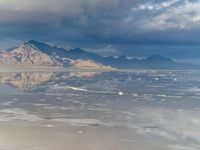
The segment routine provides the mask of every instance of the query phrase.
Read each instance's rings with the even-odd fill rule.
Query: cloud
[[[155,3],[149,3],[149,2],[144,4],[140,4],[136,9],[134,7],[133,10],[158,10],[169,7],[176,3],[180,1],[181,0],[168,0],[170,1],[166,1],[154,4]]]
[[[120,0],[110,0],[106,1],[94,0],[75,0],[77,1],[69,0],[28,0],[0,0],[0,30],[7,34],[12,34],[14,35],[19,34],[19,36],[31,35],[38,32],[44,36],[41,37],[49,36],[49,34],[55,34],[56,38],[60,38],[60,40],[66,39],[70,39],[74,40],[74,38],[83,40],[86,39],[91,41],[91,39],[98,40],[106,40],[113,39],[113,37],[122,37],[131,38],[132,35],[141,35],[140,32],[144,33],[146,31],[156,31],[172,29],[180,30],[198,28],[200,20],[200,13],[199,9],[200,3],[197,1],[184,1],[176,0],[160,1],[154,2],[145,0],[141,1],[133,0],[135,1],[128,0],[124,1]],[[69,34],[72,38],[66,38]]]
[[[199,35],[200,15],[200,2],[196,0],[138,0],[109,0],[105,1],[99,0],[21,0],[0,0],[0,39],[9,41],[10,40],[24,41],[32,39],[50,42],[57,42],[64,43],[67,45],[71,44],[73,48],[76,45],[83,45],[83,43],[87,45],[86,47],[93,44],[112,45],[117,49],[119,49],[116,45],[124,44],[124,47],[131,44],[141,44],[146,45],[151,44],[164,45],[168,44],[170,45],[199,43],[200,41]],[[103,46],[96,47],[97,50]],[[129,53],[133,53],[130,50]]]
[[[185,0],[185,1],[174,0],[170,0],[170,1],[153,4],[148,3],[142,4],[136,7],[137,8],[132,8],[133,12],[136,13],[140,12],[142,14],[140,20],[139,19],[140,25],[139,29],[140,28],[141,30],[154,31],[173,29],[174,30],[183,30],[181,31],[188,30],[199,30],[200,20],[200,9],[199,11],[200,6],[200,2],[198,1],[189,1]],[[148,12],[149,14],[148,15],[144,12]]]
[[[35,32],[39,32],[39,34],[47,34],[50,32],[53,36],[54,32],[59,38],[63,39],[64,36],[76,36],[80,34],[80,38],[84,38],[85,36],[94,35],[92,34],[107,36],[111,34],[112,29],[107,29],[114,23],[119,22],[120,18],[123,18],[124,13],[126,13],[126,5],[119,0],[109,0],[103,2],[99,0],[79,0],[75,1],[71,0],[34,0],[6,0],[0,0],[0,29],[5,35],[14,36],[31,36]]]

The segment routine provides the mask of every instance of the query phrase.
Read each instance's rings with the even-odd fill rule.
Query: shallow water
[[[178,150],[200,150],[200,75],[200,71],[196,71],[126,71],[98,72],[90,71],[86,72],[77,70],[68,72],[43,72],[39,71],[31,72],[0,72],[0,150],[63,150],[70,149],[93,150]]]

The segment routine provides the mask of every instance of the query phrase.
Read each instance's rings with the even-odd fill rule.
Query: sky
[[[35,40],[41,41],[65,47],[80,47],[93,52],[103,55],[119,55],[124,54],[130,57],[143,57],[155,54],[163,55],[177,59],[189,59],[194,60],[199,59],[200,55],[200,0],[0,0],[0,49],[3,49],[17,45],[24,41]]]

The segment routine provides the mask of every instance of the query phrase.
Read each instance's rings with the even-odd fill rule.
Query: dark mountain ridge
[[[137,59],[135,58],[129,59],[124,55],[121,56],[117,58],[112,56],[105,57],[103,56],[98,55],[94,53],[88,52],[79,48],[71,49],[67,50],[63,48],[60,48],[56,46],[51,46],[45,43],[39,42],[32,40],[24,43],[26,44],[23,45],[27,45],[30,48],[35,49],[33,50],[38,51],[46,56],[49,56],[49,59],[53,59],[52,62],[56,62],[58,64],[65,64],[62,66],[69,66],[70,61],[79,60],[86,60],[101,64],[105,66],[110,66],[114,68],[127,69],[200,69],[200,66],[192,64],[183,63],[179,63],[167,57],[162,56],[158,55],[153,55],[146,58],[141,59]],[[8,53],[13,53],[11,52],[16,51],[16,48],[12,48],[14,49],[9,49]]]

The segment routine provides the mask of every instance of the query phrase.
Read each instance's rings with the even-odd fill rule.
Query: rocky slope
[[[79,48],[71,49],[67,50],[53,46],[41,42],[33,41],[33,40],[23,44],[23,45],[17,48],[12,48],[6,51],[0,51],[0,66],[16,66],[39,67],[70,67],[83,68],[83,67],[99,69],[110,69],[114,68],[131,69],[175,69],[173,70],[181,69],[179,70],[188,69],[188,70],[195,69],[200,69],[200,65],[197,65],[185,63],[179,63],[169,58],[158,55],[154,55],[146,58],[140,59],[132,58],[130,59],[123,55],[119,57],[112,57],[114,56],[105,57],[98,55],[94,53],[88,52]]]
[[[12,50],[13,51],[6,52],[8,51],[2,51],[0,54],[0,64],[3,65],[20,66],[60,66],[60,67],[64,65],[59,61],[52,57],[46,54],[41,52],[38,48],[33,45],[29,43],[24,43],[23,45],[17,48]]]
[[[30,42],[26,42],[21,46],[8,51],[1,51],[0,54],[0,65],[3,66],[20,66],[39,67],[81,67],[98,68],[102,68],[106,69],[110,68],[103,65],[92,60],[86,59],[88,60],[80,59],[75,59],[69,58],[65,56],[58,55],[55,53],[50,54],[49,55],[48,50],[37,47],[37,45],[34,45],[30,40]],[[58,49],[57,51],[59,52],[60,50]]]

